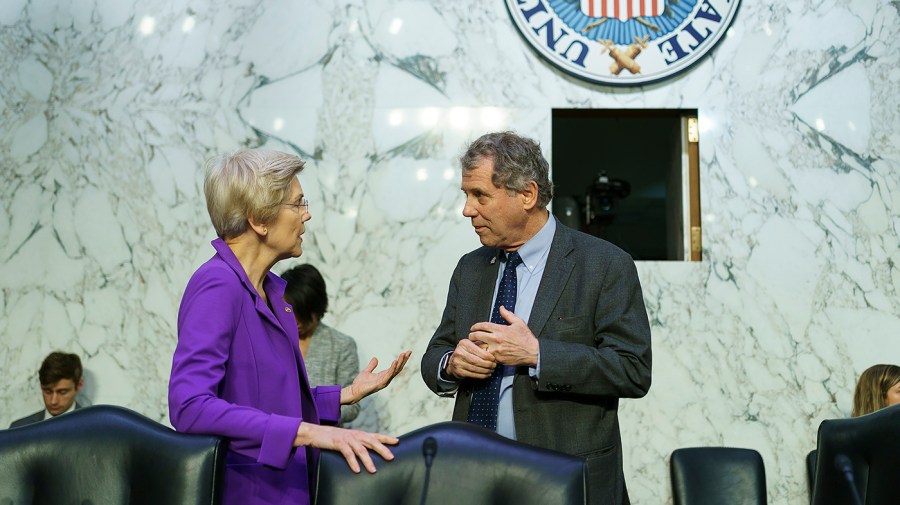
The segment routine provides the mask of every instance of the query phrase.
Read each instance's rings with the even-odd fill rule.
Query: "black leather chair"
[[[808,454],[806,458],[806,465],[808,482],[808,486],[810,501],[812,504],[812,499],[814,487],[815,479],[815,470],[816,466],[817,454],[816,450],[811,450]]]
[[[436,445],[425,502],[429,505],[460,504],[523,505],[584,505],[586,497],[586,467],[583,459],[509,440],[495,433],[466,423],[444,422],[419,429],[400,437],[400,444],[391,448],[395,458],[390,463],[373,454],[378,473],[368,474],[364,469],[360,475],[351,473],[342,455],[327,451],[321,452],[315,505],[415,505],[420,503],[426,476],[423,446],[427,438],[433,438]]]
[[[719,447],[696,447],[678,449],[672,452],[670,466],[674,501],[674,505],[765,505],[767,501],[765,472],[762,458],[757,451],[750,449]]]
[[[224,469],[225,443],[219,438],[178,433],[128,409],[111,406],[94,406],[77,410],[57,418],[18,428],[0,431],[0,505],[71,505],[75,504],[118,505],[173,505],[218,504],[221,500],[221,486]]]
[[[826,420],[821,423],[818,431],[817,460],[813,499],[813,505],[854,504],[851,486],[836,463],[840,454],[846,457],[861,500],[865,505],[897,505],[900,501],[900,404],[855,418]]]

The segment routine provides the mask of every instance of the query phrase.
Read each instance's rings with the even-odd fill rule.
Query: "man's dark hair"
[[[63,379],[70,379],[77,386],[82,377],[83,370],[80,358],[77,354],[58,352],[53,352],[45,358],[39,371],[39,378],[41,385],[51,385]]]
[[[535,181],[538,188],[537,208],[545,208],[553,197],[553,188],[549,178],[549,164],[543,155],[539,143],[508,131],[485,134],[472,143],[460,159],[460,163],[464,173],[472,170],[484,159],[493,159],[494,169],[492,180],[494,185],[515,193],[524,190],[529,181]]]
[[[295,318],[300,322],[309,323],[315,318],[320,321],[325,314],[328,306],[328,300],[325,281],[320,272],[310,264],[302,264],[285,271],[281,276],[287,283],[284,298],[294,309]]]

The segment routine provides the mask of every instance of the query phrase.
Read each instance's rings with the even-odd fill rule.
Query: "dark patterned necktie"
[[[496,432],[498,413],[500,387],[506,366],[498,364],[490,378],[479,382],[474,386],[473,396],[468,415],[469,422]],[[517,297],[517,284],[516,267],[523,262],[518,252],[511,252],[507,257],[506,264],[491,315],[490,322],[505,325],[510,324],[500,315],[499,308],[502,304],[508,311],[514,311]]]

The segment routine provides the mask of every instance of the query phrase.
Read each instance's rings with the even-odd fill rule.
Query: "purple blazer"
[[[178,315],[178,342],[174,355],[169,387],[169,418],[177,431],[223,436],[229,440],[224,487],[224,505],[250,504],[308,505],[319,451],[311,448],[293,448],[292,444],[301,421],[335,425],[340,417],[340,385],[310,388],[298,344],[298,333],[291,307],[283,301],[285,281],[269,272],[263,286],[273,311],[253,288],[240,263],[222,238],[211,242],[217,253],[194,273],[185,290]]]

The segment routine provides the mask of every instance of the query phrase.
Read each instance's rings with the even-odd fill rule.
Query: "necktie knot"
[[[507,261],[507,269],[511,268],[515,269],[518,265],[522,263],[523,261],[521,257],[517,251],[513,251],[515,252],[508,253],[506,263]]]

